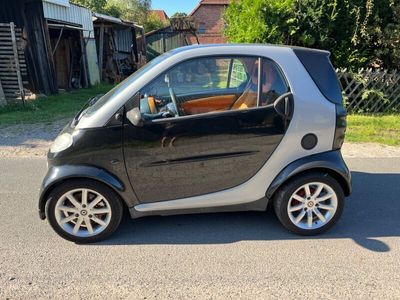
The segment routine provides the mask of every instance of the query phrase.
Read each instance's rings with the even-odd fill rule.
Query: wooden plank
[[[15,68],[12,66],[1,66],[0,64],[0,70],[2,73],[6,73],[13,72],[15,75]],[[21,72],[27,72],[27,69],[25,68],[21,68]]]
[[[19,90],[19,84],[9,84],[7,85],[3,84],[3,87],[4,91],[12,89],[15,90],[16,94],[17,93],[21,92]]]
[[[14,56],[14,54],[13,50],[9,51],[8,49],[7,52],[3,51],[0,52],[0,58],[8,58],[8,56],[14,57],[12,56]],[[24,52],[20,50],[18,52],[18,56],[21,56],[19,57],[24,58]]]
[[[0,64],[4,64],[5,66],[5,64],[14,66],[14,62],[10,60],[10,57],[0,57]],[[25,59],[21,59],[20,62],[20,66],[22,65],[26,66],[25,61]]]
[[[1,80],[3,84],[3,86],[5,86],[9,84],[17,84],[18,82],[18,78],[1,78]],[[27,84],[28,82],[26,80],[22,80],[23,84]]]
[[[3,37],[10,37],[11,33],[12,32],[1,32],[0,30],[0,36]],[[22,33],[16,33],[16,37],[20,40],[22,37]]]
[[[1,43],[0,46],[0,51],[5,50],[13,50],[13,44],[11,43],[7,45],[3,43]],[[21,51],[22,50],[23,52],[23,48],[22,47],[17,45],[17,49]]]
[[[1,62],[5,63],[10,62],[14,62],[12,61],[14,57],[15,56],[5,55],[0,55],[0,64]],[[25,63],[25,58],[21,58],[20,61],[24,61]]]
[[[9,64],[5,65],[4,63],[4,67],[7,68],[11,68],[15,69],[15,66],[13,64]],[[21,70],[22,69],[27,70],[26,65],[25,63],[20,63]],[[0,61],[0,65],[2,65],[2,64]]]
[[[10,55],[0,54],[0,61],[10,61],[8,60],[13,59],[13,55],[15,53],[12,53],[12,55]],[[21,54],[19,56],[21,60],[25,60],[24,56],[25,55]]]
[[[89,81],[88,72],[87,67],[88,69],[86,54],[86,49],[83,37],[83,33],[81,32],[78,34],[80,35],[81,53],[82,57],[81,61],[83,69],[83,80],[84,84],[82,85],[86,88],[89,87]]]
[[[2,76],[14,75],[15,73],[15,69],[7,68],[0,68],[0,72]],[[27,70],[21,70],[21,74],[27,74]]]
[[[16,77],[6,77],[1,79],[4,85],[7,83],[5,82],[18,82],[18,78]]]
[[[1,26],[0,24],[0,30],[5,31],[10,31],[11,33],[11,23],[13,23],[12,21],[9,25],[8,23],[8,26]],[[14,28],[14,32],[22,32],[22,29],[21,28]],[[14,26],[15,27],[15,23]]]
[[[11,22],[10,25],[12,36],[13,45],[14,49],[14,57],[15,61],[16,69],[18,80],[18,84],[21,97],[22,97],[23,103],[25,103],[24,90],[23,86],[21,73],[20,68],[18,53],[16,40],[15,33],[15,26],[13,22]]]
[[[0,52],[3,53],[13,53],[13,47],[11,46],[12,47],[6,46],[4,46],[1,50],[0,48]],[[18,53],[21,55],[23,55],[24,51],[23,48],[17,46]]]
[[[0,81],[0,106],[5,106],[7,104],[6,97],[3,90],[2,85],[1,79]]]
[[[102,81],[103,69],[103,56],[104,38],[104,24],[102,23],[100,27],[99,45],[99,54],[98,61],[100,76],[100,81]]]

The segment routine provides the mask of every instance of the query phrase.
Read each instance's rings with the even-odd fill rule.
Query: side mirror
[[[134,125],[139,127],[143,126],[142,117],[140,110],[138,107],[136,107],[129,111],[128,111],[126,115],[128,120]]]

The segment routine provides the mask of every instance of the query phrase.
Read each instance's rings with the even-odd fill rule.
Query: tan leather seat
[[[241,96],[236,100],[231,109],[234,110],[241,109],[245,109],[253,107],[256,107],[257,103],[257,93],[252,91],[249,89],[247,90],[245,90]]]

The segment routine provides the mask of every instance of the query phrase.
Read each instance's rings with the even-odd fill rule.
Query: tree
[[[225,32],[230,42],[265,43],[296,45],[331,50],[333,62],[336,66],[357,68],[371,66],[393,68],[400,67],[400,3],[392,0],[284,0],[240,0],[231,2],[223,16],[227,25]]]
[[[162,28],[163,28],[167,25],[163,23],[163,22],[159,17],[159,16],[153,13],[150,13],[147,17],[147,18],[144,24],[145,32],[148,32]]]
[[[145,24],[148,17],[151,6],[151,0],[73,0],[74,3],[79,4],[90,9],[95,12],[107,14],[115,17],[119,17],[125,20],[130,22],[134,22],[140,24]]]
[[[122,13],[122,11],[121,7],[118,2],[117,4],[112,1],[102,0],[73,0],[72,2],[83,6],[89,9],[94,12],[101,13],[109,15],[116,17],[120,17]]]
[[[72,2],[83,6],[95,12],[104,13],[104,7],[106,6],[107,2],[107,0],[74,0],[70,2]]]
[[[151,6],[151,0],[108,0],[109,3],[114,5],[120,9],[121,13],[121,18],[125,20],[130,22],[134,22],[140,24],[145,24],[148,17]]]
[[[176,12],[170,17],[172,18],[176,18],[187,17],[187,13],[181,12]]]

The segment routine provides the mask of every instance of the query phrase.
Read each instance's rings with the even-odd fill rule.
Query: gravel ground
[[[29,125],[25,124],[21,125],[15,125],[3,128],[0,128],[0,157],[8,158],[15,157],[45,157],[48,149],[57,135],[68,122],[70,119],[64,119],[51,124],[41,124]],[[400,157],[400,147],[396,147],[370,143],[345,143],[342,149],[344,157],[372,158],[377,157]]]
[[[68,123],[69,119],[63,119],[50,124],[33,124],[35,125],[26,124],[16,125],[0,128],[0,157],[45,157],[48,149],[55,138],[65,125]]]

